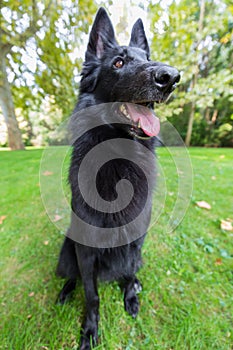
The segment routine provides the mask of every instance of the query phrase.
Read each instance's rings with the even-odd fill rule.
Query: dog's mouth
[[[139,103],[141,104],[129,103],[128,102],[120,105],[119,110],[120,114],[129,121],[131,125],[130,128],[130,134],[140,139],[148,139],[154,136],[157,136],[160,130],[160,123],[158,118],[156,117],[152,108],[154,102]]]

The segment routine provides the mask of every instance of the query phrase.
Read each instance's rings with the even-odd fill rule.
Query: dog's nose
[[[168,66],[163,66],[156,70],[156,71],[154,75],[155,81],[156,86],[160,91],[165,92],[169,90],[173,91],[175,87],[175,84],[179,82],[180,80],[180,74],[176,68]]]

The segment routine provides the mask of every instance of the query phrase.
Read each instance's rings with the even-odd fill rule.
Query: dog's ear
[[[95,20],[92,27],[89,39],[89,41],[86,53],[86,59],[87,61],[91,54],[92,58],[94,56],[93,55],[100,59],[103,55],[104,51],[107,47],[112,47],[118,44],[117,43],[116,41],[113,27],[109,17],[105,9],[101,7],[98,11],[96,15]]]
[[[150,51],[148,43],[144,29],[143,23],[141,19],[138,19],[134,25],[132,29],[130,42],[129,45],[129,46],[134,47],[138,47],[144,50],[147,54],[147,55],[149,59],[150,53]]]

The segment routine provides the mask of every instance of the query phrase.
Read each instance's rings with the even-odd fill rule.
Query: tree
[[[79,66],[77,59],[72,59],[69,55],[77,44],[82,40],[81,33],[87,31],[96,9],[95,3],[90,0],[85,2],[81,0],[77,1],[73,0],[68,5],[66,1],[47,0],[43,1],[29,0],[24,0],[20,2],[13,0],[11,2],[1,1],[0,53],[0,103],[8,131],[8,144],[11,149],[23,149],[24,145],[15,114],[15,107],[21,107],[23,113],[29,118],[27,112],[39,107],[43,98],[50,95],[55,96],[54,101],[66,115],[70,112],[73,103],[75,90],[73,74],[74,68]],[[22,61],[25,52],[32,47],[34,66],[33,70]]]

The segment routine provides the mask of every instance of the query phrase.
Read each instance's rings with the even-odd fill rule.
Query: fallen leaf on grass
[[[211,209],[211,205],[208,203],[204,201],[197,201],[196,204],[198,207],[209,210]]]
[[[7,216],[5,215],[1,216],[0,217],[0,224],[2,224],[4,220],[5,220]]]
[[[215,265],[222,265],[222,259],[221,258],[217,258],[215,262]]]
[[[27,319],[31,319],[32,317],[32,315],[30,313],[27,317]]]
[[[53,175],[53,172],[49,171],[46,171],[42,174],[45,176],[49,176]]]
[[[35,294],[36,293],[32,292],[28,294],[29,297],[33,297]]]
[[[212,180],[216,180],[216,176],[212,176],[211,178]]]
[[[44,245],[48,245],[49,243],[49,241],[47,239],[45,242],[44,240]]]
[[[61,216],[56,214],[54,217],[53,222],[56,222],[62,219],[62,217]]]
[[[228,220],[221,220],[221,229],[227,231],[232,231],[233,229],[232,223],[231,221],[227,219]]]

